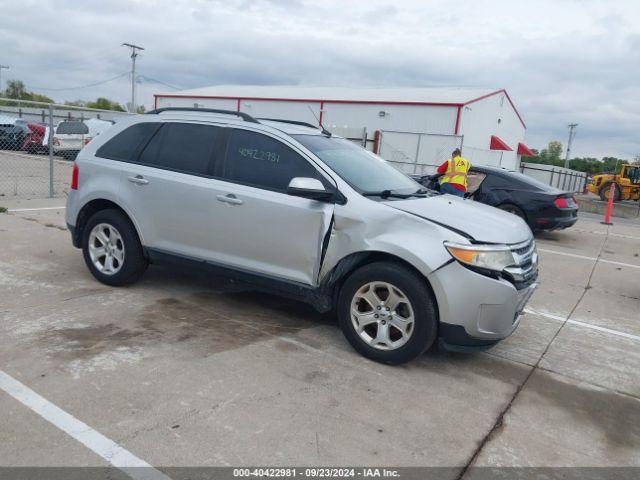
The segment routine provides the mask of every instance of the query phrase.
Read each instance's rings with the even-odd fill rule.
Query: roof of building
[[[157,97],[227,98],[258,99],[311,100],[332,102],[356,102],[407,103],[461,105],[504,91],[503,89],[496,89],[460,87],[393,88],[361,87],[317,87],[295,86],[261,86],[239,85],[217,85],[213,86],[158,94]]]

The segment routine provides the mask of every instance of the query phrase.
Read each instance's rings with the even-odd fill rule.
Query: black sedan
[[[552,230],[568,228],[576,223],[578,207],[572,193],[564,192],[532,178],[517,172],[486,166],[473,166],[468,175],[468,192],[466,196],[476,201],[499,208],[519,216],[525,220],[533,231],[542,230]],[[427,188],[438,190],[440,174],[436,174],[415,178]]]

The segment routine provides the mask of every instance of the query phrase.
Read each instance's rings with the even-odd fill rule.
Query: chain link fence
[[[434,173],[437,167],[451,156],[452,151],[456,148],[463,148],[463,136],[394,131],[384,130],[379,133],[379,154],[399,170],[408,174],[418,174],[422,175]]]
[[[73,161],[80,150],[96,136],[108,128],[119,118],[128,113],[2,98],[0,98],[0,198],[40,198],[65,196],[71,177]]]

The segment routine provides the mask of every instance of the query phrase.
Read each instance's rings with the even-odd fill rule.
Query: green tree
[[[612,157],[603,157],[601,160],[593,157],[586,157],[584,158],[576,158],[570,159],[569,168],[578,171],[585,172],[591,175],[601,173],[608,173],[619,172],[623,164],[632,162],[628,160]],[[562,143],[554,140],[549,142],[548,146],[540,151],[532,149],[535,155],[524,160],[529,163],[536,163],[564,167],[564,162],[561,157],[562,153]]]
[[[533,157],[531,157],[527,160],[532,163],[537,163],[558,166],[562,166],[565,164],[561,158],[562,148],[562,143],[556,140],[554,140],[549,142],[547,148],[543,149],[539,152],[534,149],[533,151],[536,155]]]
[[[3,95],[7,98],[22,100],[33,101],[49,103],[54,103],[52,99],[44,95],[27,91],[26,87],[22,81],[18,80],[8,80],[6,88]]]
[[[6,98],[19,99],[23,99],[27,95],[27,91],[25,86],[23,82],[18,80],[8,80],[4,95]]]
[[[49,103],[54,103],[54,100],[49,97],[45,95],[40,94],[31,92],[29,92],[29,100],[38,102]]]
[[[123,107],[118,103],[103,97],[98,97],[95,102],[87,102],[85,106],[89,108],[101,109],[104,110],[125,111]]]
[[[554,140],[549,142],[547,150],[547,153],[550,159],[556,160],[557,159],[559,160],[561,156],[563,147],[562,148],[562,143],[556,140]]]
[[[629,162],[625,160],[614,157],[603,157],[602,160],[604,171],[614,173],[619,173],[622,165]]]
[[[539,152],[536,150],[533,151],[538,155],[529,159],[530,162],[557,166],[563,166],[563,162],[560,157],[562,150],[562,144],[558,141],[550,141],[547,148],[543,149]]]
[[[103,97],[99,97],[94,101],[77,100],[73,101],[66,101],[65,105],[75,106],[88,108],[92,108],[106,110],[121,111],[125,111],[123,107],[117,102],[108,99]]]
[[[53,103],[53,100],[46,96],[39,93],[35,93],[27,91],[27,88],[24,83],[20,80],[9,80],[7,83],[7,87],[4,92],[3,96],[7,98],[14,98],[17,100],[30,100],[34,102],[38,102]]]

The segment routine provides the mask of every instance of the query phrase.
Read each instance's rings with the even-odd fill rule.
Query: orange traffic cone
[[[605,220],[600,224],[611,225],[612,225],[611,218],[613,203],[614,198],[615,194],[615,189],[616,185],[615,183],[611,183],[606,211],[605,216]]]

